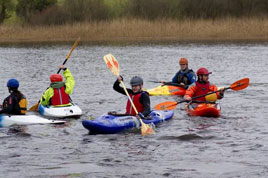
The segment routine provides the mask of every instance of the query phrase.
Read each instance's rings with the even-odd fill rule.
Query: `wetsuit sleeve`
[[[44,106],[51,104],[49,103],[50,99],[54,94],[54,92],[53,88],[49,87],[51,88],[48,88],[42,96],[40,100],[40,103]]]
[[[63,74],[65,78],[65,83],[66,89],[65,87],[65,92],[70,95],[71,94],[72,94],[75,83],[75,81],[69,69],[66,69],[63,73]]]
[[[191,84],[195,82],[196,82],[196,74],[194,72],[190,72],[188,76],[188,80],[189,80]]]
[[[144,108],[144,111],[142,113],[145,117],[150,114],[151,110],[150,105],[150,98],[147,92],[143,92],[140,98],[140,103],[142,103]]]
[[[120,81],[119,83],[117,79],[114,83],[113,88],[114,90],[124,95],[126,95],[126,94],[123,88],[121,87],[120,86]],[[134,94],[133,93],[133,91],[132,90],[127,88],[128,93]]]
[[[197,88],[196,87],[195,85],[191,85],[193,86],[189,86],[189,87],[186,91],[184,98],[191,97],[192,98],[195,93]]]

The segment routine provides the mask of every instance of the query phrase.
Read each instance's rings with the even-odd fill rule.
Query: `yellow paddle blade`
[[[120,70],[119,65],[115,57],[111,54],[108,54],[104,56],[104,60],[108,67],[114,75],[119,76],[119,74]]]
[[[141,120],[140,119],[141,123],[141,134],[144,136],[148,135],[155,134],[155,132],[152,127],[151,127],[147,124],[146,124]]]
[[[248,87],[249,83],[249,78],[245,78],[240,80],[239,80],[235,82],[232,84],[231,84],[230,88],[233,90],[237,90],[235,91],[241,90]]]
[[[154,108],[157,110],[172,110],[176,108],[174,107],[176,107],[178,103],[173,101],[167,101],[156,105]]]
[[[38,102],[30,108],[29,111],[38,111],[39,102],[38,104]]]

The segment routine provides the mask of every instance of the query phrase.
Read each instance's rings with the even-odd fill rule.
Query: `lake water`
[[[118,46],[96,46],[78,45],[65,65],[71,70],[76,82],[72,98],[82,109],[85,114],[79,119],[69,119],[67,125],[34,125],[25,127],[23,132],[7,128],[0,128],[0,163],[1,167],[0,177],[56,177],[60,178],[71,177],[147,177],[151,178],[155,177],[210,178],[219,177],[223,178],[242,177],[264,178],[268,176],[268,95],[267,91],[268,83],[268,44],[174,44],[170,45],[140,45]],[[220,118],[204,118],[188,116],[183,109],[183,104],[178,105],[173,119],[156,127],[156,135],[143,136],[139,133],[122,133],[111,135],[89,135],[87,130],[83,128],[81,121],[90,117],[96,117],[108,111],[124,112],[127,97],[115,92],[112,88],[115,78],[103,61],[103,56],[111,52],[117,59],[120,65],[120,72],[124,79],[125,83],[129,88],[129,81],[132,76],[137,75],[144,77],[144,88],[152,88],[158,85],[147,81],[154,80],[163,80],[170,81],[173,76],[179,69],[178,61],[181,56],[189,59],[189,67],[195,71],[202,66],[211,70],[210,81],[218,86],[227,86],[240,79],[250,77],[250,87],[240,91],[227,90],[224,97],[221,101],[222,111]],[[72,45],[67,45],[48,45],[12,46],[0,47],[0,103],[8,94],[6,83],[10,78],[17,78],[20,82],[20,90],[27,96],[29,107],[36,103],[49,84],[49,75],[57,72],[59,66],[64,60]],[[155,96],[150,98],[152,106],[165,101],[175,101],[177,97]]]

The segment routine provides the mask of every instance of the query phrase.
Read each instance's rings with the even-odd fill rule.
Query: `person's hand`
[[[164,81],[159,81],[163,84],[161,85],[165,85],[166,82]]]
[[[223,96],[225,89],[223,86],[221,89],[220,87],[220,94],[222,94]]]
[[[185,84],[181,82],[181,83],[179,84],[184,86]]]
[[[63,65],[60,65],[59,68],[63,70],[64,70],[68,69]]]
[[[140,119],[145,119],[144,115],[143,114],[139,112],[136,116],[137,117]]]
[[[190,96],[186,95],[185,94],[184,99],[188,102],[190,102],[192,99]]]
[[[119,82],[123,81],[123,78],[120,74],[117,78],[118,82]]]

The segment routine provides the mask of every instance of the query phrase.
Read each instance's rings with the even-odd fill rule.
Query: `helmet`
[[[7,86],[7,87],[16,88],[20,87],[19,86],[19,84],[18,80],[17,80],[13,78],[9,80],[8,79]]]
[[[188,60],[185,58],[180,58],[179,63],[180,64],[184,64],[188,65]]]
[[[53,74],[51,75],[50,76],[50,80],[52,83],[55,82],[62,82],[63,80],[62,76],[59,74]]]
[[[206,68],[201,68],[197,70],[197,75],[207,75],[212,73],[213,72],[209,72]]]
[[[131,78],[130,83],[131,86],[139,85],[143,85],[143,79],[142,78],[138,76],[135,76]]]

